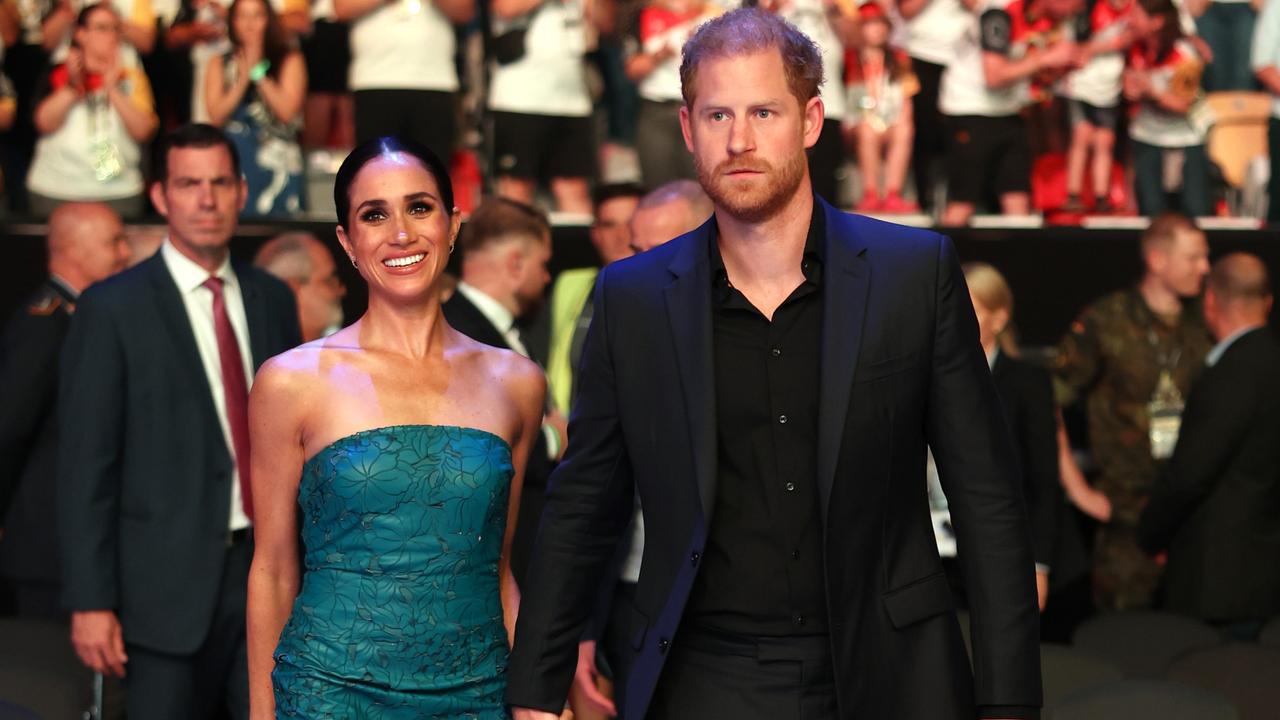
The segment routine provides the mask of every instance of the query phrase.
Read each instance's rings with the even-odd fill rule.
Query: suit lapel
[[[268,359],[265,355],[267,344],[267,312],[266,301],[261,289],[249,272],[242,267],[234,267],[233,271],[237,276],[244,305],[248,327],[251,356],[254,369],[258,368]]]
[[[865,257],[867,250],[856,234],[849,217],[823,202],[827,227],[825,275],[823,282],[823,309],[817,463],[820,509],[825,532],[828,507],[848,412],[853,379],[860,348],[871,275],[870,267]]]
[[[715,406],[713,368],[713,331],[711,313],[711,284],[708,249],[714,226],[714,218],[686,237],[668,267],[675,279],[664,290],[690,433],[696,479],[704,520],[710,524],[715,495]]]

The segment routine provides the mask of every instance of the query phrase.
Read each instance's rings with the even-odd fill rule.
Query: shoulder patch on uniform
[[[51,294],[37,302],[28,306],[26,311],[29,315],[38,317],[52,315],[63,303],[63,299],[55,294]]]

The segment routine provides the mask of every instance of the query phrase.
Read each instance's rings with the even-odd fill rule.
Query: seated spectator
[[[696,177],[691,153],[686,148],[680,127],[679,110],[683,103],[680,75],[681,47],[698,25],[724,11],[720,5],[702,0],[650,0],[639,12],[625,66],[627,77],[637,84],[640,101],[636,130],[636,148],[641,170],[641,180],[647,187],[654,187],[678,179]]]
[[[303,232],[287,232],[271,239],[260,248],[254,257],[254,264],[286,283],[295,294],[303,343],[327,336],[343,327],[343,314],[342,299],[347,291],[337,273],[337,268],[329,248],[312,234]]]
[[[1272,116],[1269,122],[1268,141],[1271,171],[1269,181],[1268,221],[1275,223],[1280,222],[1280,2],[1268,2],[1264,6],[1257,22],[1252,45],[1252,66],[1257,78],[1264,88],[1272,97]]]
[[[1082,213],[1091,208],[1098,214],[1114,211],[1109,195],[1111,181],[1116,127],[1119,117],[1125,55],[1133,39],[1128,16],[1135,0],[1098,0],[1082,23],[1088,34],[1078,39],[1082,44],[1082,67],[1064,77],[1061,93],[1066,99],[1071,127],[1071,141],[1067,162],[1067,182],[1068,200],[1063,210],[1070,213]],[[1086,166],[1090,169],[1090,189],[1094,198],[1082,198]]]
[[[1264,4],[1264,0],[1185,0],[1185,7],[1195,19],[1195,30],[1210,50],[1212,56],[1203,59],[1207,62],[1203,80],[1204,89],[1208,92],[1256,89],[1256,82],[1250,70],[1249,52],[1259,8]]]
[[[1047,87],[1055,76],[1078,64],[1079,50],[1067,32],[1066,22],[1083,9],[1083,0],[973,0],[975,18],[957,45],[954,60],[943,75],[939,107],[950,123],[951,141],[948,166],[948,205],[942,216],[943,225],[963,225],[992,195],[998,197],[1000,210],[1005,214],[1020,215],[1030,213],[1031,152],[1027,125],[1019,113],[1032,101],[1031,88],[1033,76],[1039,85]]]
[[[302,209],[303,177],[302,156],[298,141],[303,102],[306,94],[306,74],[302,54],[292,47],[279,18],[267,0],[234,0],[229,11],[229,33],[232,49],[221,57],[213,58],[205,68],[204,91],[210,124],[223,128],[236,146],[248,186],[248,198],[241,215],[248,217],[295,215]]]
[[[35,125],[40,134],[27,180],[32,213],[45,218],[59,204],[69,201],[103,201],[125,219],[140,216],[145,208],[140,144],[151,138],[158,125],[148,80],[136,62],[126,62],[121,42],[121,21],[116,11],[107,2],[86,7],[77,18],[73,44],[64,63],[55,66],[48,75],[35,112]]]
[[[1217,344],[1207,356],[1208,367],[1191,388],[1173,455],[1154,487],[1139,524],[1139,541],[1148,552],[1168,551],[1165,573],[1165,604],[1169,609],[1224,626],[1228,634],[1240,640],[1255,640],[1265,621],[1280,613],[1280,565],[1273,561],[1280,551],[1280,414],[1280,344],[1267,322],[1273,300],[1265,264],[1252,254],[1234,253],[1216,261],[1208,278],[1203,309],[1206,323]]]
[[[849,110],[847,120],[849,142],[855,148],[863,179],[863,196],[857,207],[858,212],[906,213],[918,211],[918,205],[904,200],[901,194],[911,157],[914,127],[912,98],[920,87],[906,53],[889,45],[891,25],[881,5],[873,1],[860,6],[860,44],[847,52],[846,77]]]
[[[1131,21],[1138,40],[1131,52],[1123,80],[1125,98],[1138,106],[1128,132],[1132,141],[1136,196],[1141,215],[1154,216],[1168,210],[1167,189],[1179,189],[1180,211],[1192,217],[1211,215],[1209,191],[1209,162],[1204,141],[1213,118],[1202,97],[1200,79],[1204,64],[1180,28],[1177,9],[1172,0],[1139,0],[1132,11]]]
[[[492,7],[493,36],[488,107],[491,112],[497,195],[526,204],[532,203],[540,182],[547,181],[558,211],[586,215],[592,212],[588,181],[596,174],[592,105],[583,62],[587,38],[587,23],[593,21],[583,0],[494,0]]]

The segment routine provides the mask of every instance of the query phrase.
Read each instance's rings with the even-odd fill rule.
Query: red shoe
[[[874,213],[883,210],[882,203],[875,192],[870,190],[864,193],[863,198],[856,204],[856,211],[863,213]]]
[[[917,203],[905,200],[898,192],[890,192],[880,204],[879,208],[881,212],[892,214],[913,214],[919,212],[919,207]]]

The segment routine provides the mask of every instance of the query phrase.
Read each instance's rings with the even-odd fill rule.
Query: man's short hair
[[[1266,265],[1257,257],[1248,253],[1236,252],[1219,259],[1212,267],[1207,279],[1207,286],[1221,302],[1262,302],[1271,297],[1271,289]]]
[[[298,281],[302,283],[307,282],[314,271],[314,264],[309,250],[311,242],[320,242],[307,233],[294,231],[281,234],[269,240],[259,248],[254,258],[254,265],[267,271],[278,278]]]
[[[514,200],[494,197],[484,200],[472,213],[461,230],[460,242],[464,257],[469,253],[473,253],[509,239],[522,239],[539,242],[549,238],[551,228],[547,216],[539,209]]]
[[[818,95],[823,76],[822,55],[816,44],[787,21],[762,9],[752,7],[737,9],[705,23],[684,43],[680,74],[684,103],[692,110],[696,96],[695,85],[699,66],[706,60],[751,54],[776,49],[781,55],[789,87],[802,106]]]
[[[633,182],[606,183],[597,187],[592,194],[593,209],[597,212],[607,202],[621,198],[634,198],[638,199],[644,196],[646,191],[640,184]]]
[[[237,150],[228,136],[221,130],[211,125],[202,123],[188,123],[177,128],[165,136],[160,142],[155,155],[154,182],[167,183],[169,152],[174,149],[183,148],[204,148],[221,146],[225,147],[230,156],[234,175],[238,181],[241,175],[241,165]]]
[[[1180,232],[1199,230],[1191,218],[1181,213],[1169,211],[1155,216],[1141,236],[1140,243],[1143,254],[1154,250],[1167,251],[1172,245]]]

